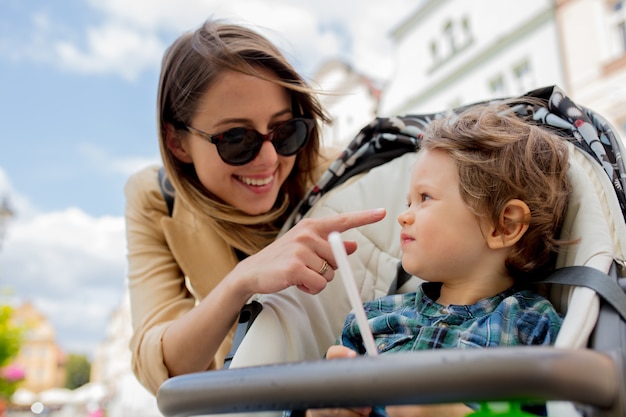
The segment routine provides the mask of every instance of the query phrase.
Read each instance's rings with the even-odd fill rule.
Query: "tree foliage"
[[[17,387],[17,383],[23,378],[23,372],[19,378],[15,376],[16,372],[8,366],[14,358],[19,352],[22,343],[23,335],[23,330],[14,324],[12,320],[13,309],[10,306],[4,305],[0,307],[0,398],[9,398],[13,393]]]
[[[0,306],[0,367],[7,365],[18,353],[22,342],[22,333],[21,329],[13,324],[11,320],[13,310],[10,306]]]
[[[69,354],[66,364],[66,388],[73,390],[89,382],[90,376],[91,364],[85,355]]]

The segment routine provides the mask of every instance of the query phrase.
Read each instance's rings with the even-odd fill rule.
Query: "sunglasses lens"
[[[306,143],[308,139],[311,125],[309,120],[297,119],[292,119],[276,129],[273,134],[273,142],[276,149],[277,153],[283,156],[291,156],[297,153]]]
[[[256,131],[244,128],[235,128],[224,132],[222,140],[216,143],[218,152],[223,161],[232,165],[243,165],[253,160],[257,155],[262,143],[259,139],[259,135]]]
[[[265,139],[262,135],[253,129],[243,128],[233,128],[221,134],[221,138],[215,142],[219,154],[222,160],[231,165],[243,165],[252,161],[258,154]],[[271,134],[272,142],[278,154],[284,156],[292,156],[299,152],[307,142],[311,130],[314,122],[308,119],[292,119],[277,127]]]

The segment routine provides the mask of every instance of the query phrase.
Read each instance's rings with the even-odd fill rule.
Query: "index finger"
[[[360,211],[348,212],[321,218],[321,232],[328,234],[331,232],[336,231],[340,233],[353,228],[378,222],[384,218],[386,214],[386,209],[382,208],[377,208]]]

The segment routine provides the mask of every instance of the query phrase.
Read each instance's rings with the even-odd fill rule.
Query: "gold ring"
[[[328,270],[329,266],[328,262],[325,260],[324,259],[324,263],[318,272],[319,274],[323,276],[326,272]]]

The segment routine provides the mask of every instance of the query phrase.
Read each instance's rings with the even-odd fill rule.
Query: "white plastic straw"
[[[341,273],[346,290],[362,336],[364,345],[368,356],[375,356],[378,354],[371,329],[370,329],[353,273],[352,272],[341,236],[338,232],[331,232],[328,237],[338,268]]]

